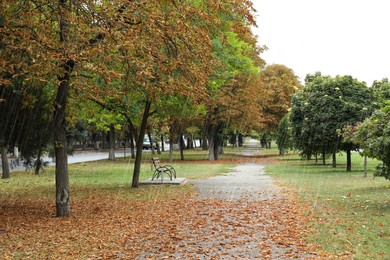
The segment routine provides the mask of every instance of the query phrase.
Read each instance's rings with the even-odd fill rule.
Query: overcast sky
[[[258,27],[254,29],[260,45],[266,45],[269,49],[260,56],[269,64],[282,64],[292,69],[302,81],[307,74],[319,71],[324,75],[350,75],[361,81],[365,81],[370,87],[374,80],[386,77],[390,78],[390,0],[252,0],[257,11],[256,16]]]

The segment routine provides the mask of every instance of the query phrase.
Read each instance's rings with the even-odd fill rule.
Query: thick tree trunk
[[[58,75],[58,79],[60,82],[54,103],[54,132],[53,130],[55,156],[56,164],[55,168],[56,184],[56,217],[62,217],[68,216],[71,214],[70,205],[70,195],[68,169],[67,143],[66,132],[66,108],[69,94],[70,82],[70,77],[75,65],[75,61],[65,56],[65,58],[60,65],[63,71]],[[69,25],[72,24],[68,21],[66,13],[70,11],[67,5],[68,0],[59,0],[59,11],[61,16],[59,22],[60,33],[59,31],[60,41],[66,44],[73,44],[69,38],[70,34]]]
[[[69,90],[69,75],[67,75],[61,82],[57,92],[57,95],[55,100],[54,131],[54,139],[55,157],[56,165],[55,169],[56,177],[56,217],[62,217],[69,216],[71,212],[70,209],[70,193],[69,188],[68,165],[67,147],[66,130],[66,123],[65,114]]]
[[[109,135],[109,154],[108,159],[111,160],[115,160],[115,130],[114,126],[110,126]]]
[[[151,106],[151,102],[150,101],[146,101],[140,129],[137,139],[136,144],[136,150],[137,148],[136,154],[136,158],[135,158],[133,175],[132,184],[132,188],[138,188],[139,186],[139,182],[141,163],[142,159],[143,143],[143,136],[145,135],[147,123]]]
[[[1,152],[2,170],[2,179],[5,179],[10,178],[10,172],[8,159],[7,152],[7,147],[5,146],[1,146],[0,148]]]
[[[187,139],[187,145],[186,149],[194,149],[194,145],[193,138],[192,136],[188,136]]]
[[[244,141],[244,139],[241,133],[238,135],[238,145],[239,147],[243,147]]]
[[[267,148],[267,139],[266,134],[263,134],[262,138],[261,139],[261,148]]]
[[[218,160],[219,158],[219,146],[223,146],[223,140],[221,136],[222,125],[217,125],[215,126],[211,125],[207,127],[206,126],[206,131],[208,140],[209,148],[209,160],[211,161]]]
[[[203,135],[202,138],[202,145],[201,143],[202,150],[207,151],[209,148],[207,135]]]
[[[351,172],[352,170],[351,155],[351,150],[349,149],[348,148],[346,152],[347,156],[347,166],[346,170],[347,172]]]
[[[211,137],[208,141],[209,145],[208,146],[208,157],[210,161],[213,161],[219,159],[217,158],[215,158],[214,147],[214,139],[212,138]],[[217,156],[218,157],[218,153]]]

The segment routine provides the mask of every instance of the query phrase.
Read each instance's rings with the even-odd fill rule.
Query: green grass
[[[373,178],[373,172],[378,162],[374,160],[369,160],[369,174],[368,178],[363,178],[363,158],[354,152],[353,157],[352,172],[347,173],[344,168],[345,156],[338,156],[338,168],[333,168],[329,165],[323,165],[319,162],[302,160],[297,156],[291,156],[280,159],[281,164],[271,165],[266,168],[267,173],[271,174],[281,186],[285,186],[298,193],[301,200],[312,205],[312,212],[306,212],[315,216],[315,220],[312,224],[315,231],[310,237],[311,241],[323,246],[324,250],[334,254],[342,254],[346,252],[354,252],[356,259],[390,259],[390,182],[382,178]]]
[[[104,160],[74,164],[69,164],[69,176],[71,192],[77,192],[77,194],[90,193],[99,190],[110,192],[120,192],[131,187],[134,164],[133,160],[126,158],[118,158],[114,161]],[[28,196],[36,198],[46,198],[54,195],[55,189],[55,178],[54,167],[47,167],[39,176],[35,176],[32,171],[26,172],[24,171],[11,173],[11,179],[1,180],[0,191],[0,199],[5,198],[24,196]],[[195,162],[191,162],[182,163],[176,159],[171,165],[176,169],[177,177],[193,179],[201,179],[223,174],[229,171],[235,165],[219,164],[203,164]],[[150,178],[153,173],[151,162],[147,155],[143,159],[141,167],[140,181]],[[162,185],[164,187],[142,187],[141,189],[146,191],[151,190],[158,192],[170,191],[173,188]],[[150,193],[145,195],[150,198]],[[128,193],[131,197],[132,192]],[[133,194],[139,194],[138,191]],[[195,158],[197,156],[191,155]]]

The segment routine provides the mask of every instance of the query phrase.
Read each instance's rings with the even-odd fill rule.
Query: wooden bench
[[[169,177],[171,181],[174,177],[176,180],[176,172],[174,168],[170,165],[161,165],[160,160],[159,158],[152,158],[152,162],[155,170],[154,171],[152,178],[152,180],[161,178],[161,181],[163,181],[163,175],[166,174],[169,176]]]

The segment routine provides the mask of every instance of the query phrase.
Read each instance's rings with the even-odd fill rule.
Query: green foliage
[[[384,106],[389,103],[390,97],[390,83],[387,78],[378,81],[374,81],[372,86],[371,89],[373,93],[374,99],[374,105],[376,108],[380,108]]]
[[[365,120],[356,134],[356,138],[362,145],[364,149],[366,154],[370,157],[375,158],[383,162],[377,167],[376,176],[382,176],[390,180],[390,106],[386,106],[380,110],[376,110],[371,117]]]
[[[340,131],[347,125],[352,125],[363,120],[370,115],[372,110],[371,103],[372,98],[369,90],[364,83],[361,83],[349,76],[338,76],[335,78],[318,74],[306,77],[306,85],[304,89],[296,94],[293,98],[291,116],[294,140],[296,147],[308,156],[317,153],[332,152],[338,149],[340,144]]]
[[[276,138],[276,142],[280,153],[287,152],[287,150],[293,148],[292,136],[289,118],[290,118],[290,114],[286,114],[279,123],[278,130]]]

